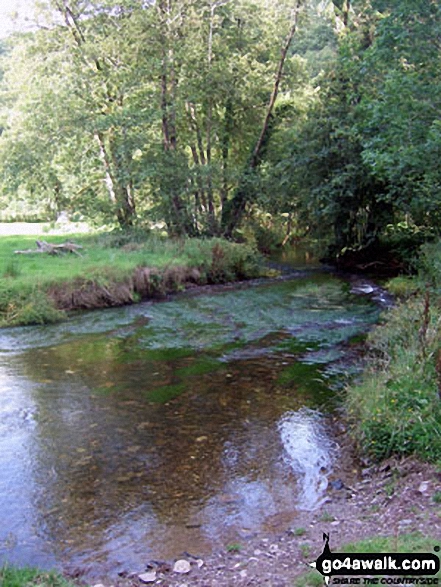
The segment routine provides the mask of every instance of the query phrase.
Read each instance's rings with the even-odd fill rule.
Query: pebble
[[[332,489],[337,490],[341,490],[345,487],[343,482],[341,479],[337,479],[330,482]]]
[[[173,572],[178,573],[184,574],[189,573],[191,569],[191,565],[190,564],[187,560],[182,559],[177,561],[176,561],[173,568]]]
[[[419,486],[419,491],[423,493],[427,491],[429,486],[429,482],[427,481],[423,481]]]
[[[139,580],[144,583],[151,583],[155,582],[157,577],[156,572],[157,571],[146,572],[148,573],[139,574],[138,576]]]

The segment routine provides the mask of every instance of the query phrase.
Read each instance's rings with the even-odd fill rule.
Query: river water
[[[378,319],[379,307],[370,284],[338,277],[313,267],[303,267],[283,280],[181,294],[166,301],[77,315],[61,325],[0,330],[0,561],[46,567],[80,566],[91,577],[98,571],[111,576],[123,570],[142,570],[149,559],[170,559],[188,551],[198,555],[245,539],[256,532],[286,530],[299,510],[315,509],[323,499],[339,451],[324,417],[336,408],[344,374],[350,369],[352,343]]]

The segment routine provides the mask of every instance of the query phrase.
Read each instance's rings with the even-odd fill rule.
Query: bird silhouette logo
[[[324,560],[328,560],[332,557],[332,553],[329,546],[329,534],[323,533],[323,539],[325,543],[323,550],[319,557],[313,562],[309,563],[309,566],[315,569],[321,573],[324,578],[325,585],[329,585],[331,574],[325,573],[322,564]]]

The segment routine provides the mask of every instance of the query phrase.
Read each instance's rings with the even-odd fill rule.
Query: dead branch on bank
[[[82,256],[78,250],[83,248],[81,245],[75,244],[68,241],[64,243],[58,244],[52,244],[45,241],[36,240],[37,248],[35,249],[21,250],[17,250],[13,252],[16,254],[26,254],[45,253],[51,255],[56,255],[66,253],[70,253],[75,254],[78,256]]]

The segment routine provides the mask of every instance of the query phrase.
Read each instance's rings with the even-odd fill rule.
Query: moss
[[[179,383],[177,384],[167,385],[159,387],[149,391],[146,395],[147,401],[154,403],[166,403],[179,396],[183,394],[187,389],[187,385],[184,383]]]
[[[188,377],[207,374],[218,370],[224,368],[223,364],[217,360],[209,357],[205,357],[200,359],[196,359],[192,364],[180,368],[175,371],[176,375],[180,377]]]

